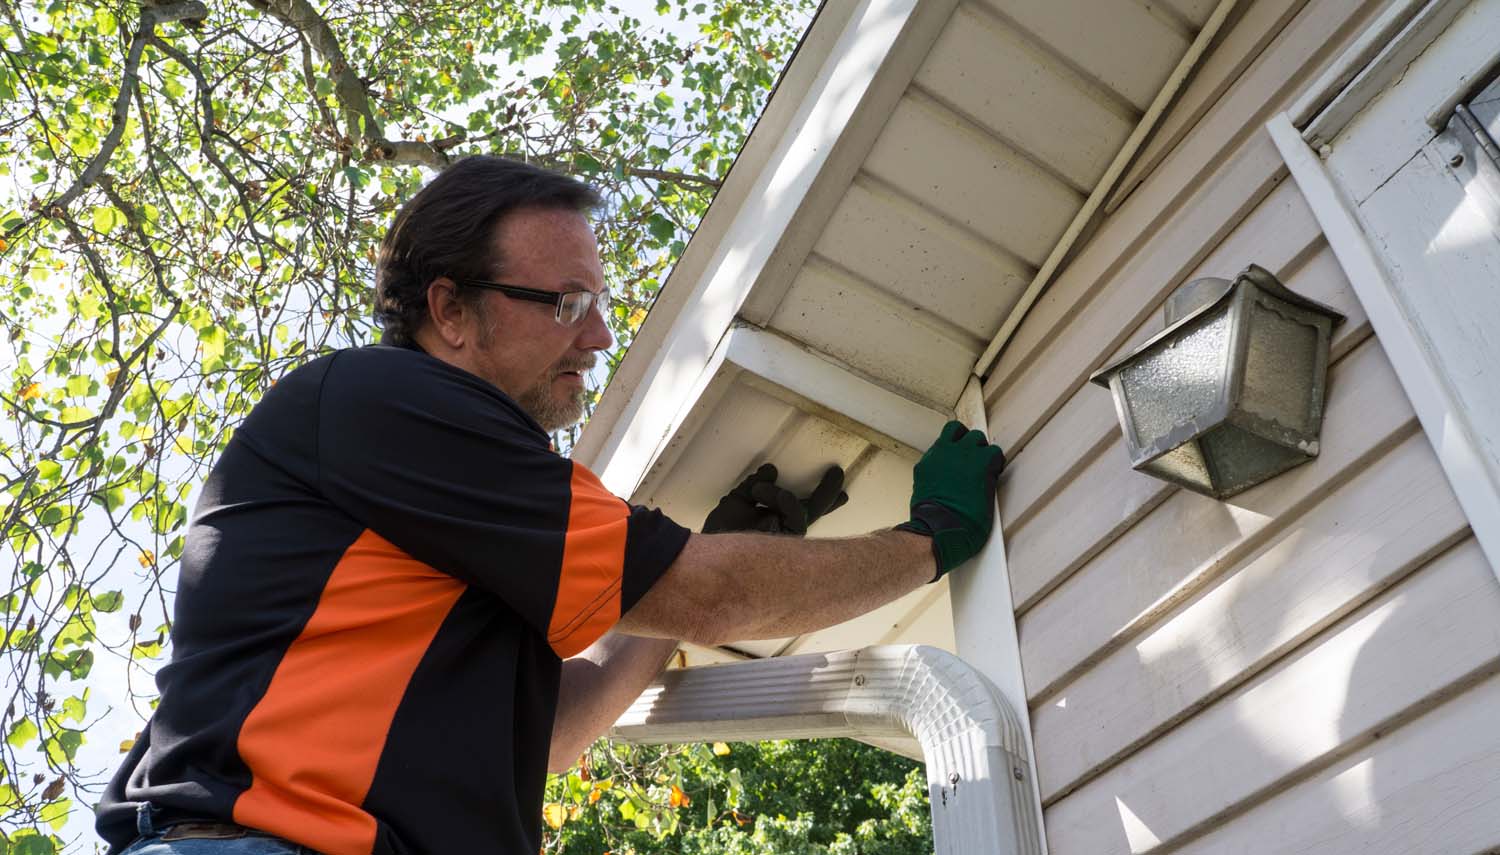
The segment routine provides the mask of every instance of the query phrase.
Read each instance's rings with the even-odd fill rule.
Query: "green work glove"
[[[895,528],[930,536],[933,540],[933,550],[937,565],[935,581],[979,552],[989,537],[993,528],[997,482],[1005,463],[1004,451],[989,442],[981,431],[968,429],[958,421],[950,421],[914,468],[913,491],[910,505],[911,519]]]

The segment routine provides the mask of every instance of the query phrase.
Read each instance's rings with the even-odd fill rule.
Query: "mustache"
[[[556,368],[558,372],[576,371],[585,372],[591,371],[596,365],[597,360],[594,358],[578,359],[565,361],[558,364]]]

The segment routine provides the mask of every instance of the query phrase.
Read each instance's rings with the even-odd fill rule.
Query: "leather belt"
[[[230,822],[214,821],[190,821],[177,823],[171,826],[162,834],[161,839],[165,841],[196,839],[231,839],[242,838],[249,835],[265,835],[266,833]]]

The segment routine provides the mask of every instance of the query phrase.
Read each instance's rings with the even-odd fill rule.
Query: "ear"
[[[439,277],[430,284],[426,292],[426,298],[429,322],[434,333],[450,348],[460,348],[465,343],[468,308],[458,296],[456,283],[446,277]]]

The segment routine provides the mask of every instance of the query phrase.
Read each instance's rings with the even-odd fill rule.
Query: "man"
[[[838,541],[739,533],[695,535],[658,513],[613,498],[589,471],[550,451],[547,433],[581,418],[585,375],[611,341],[603,316],[608,297],[587,212],[599,204],[592,190],[569,178],[499,158],[474,157],[453,165],[402,208],[381,248],[376,306],[384,344],[327,355],[283,377],[239,428],[205,484],[186,540],[170,662],[158,675],[161,703],[103,797],[97,825],[114,850],[139,855],[174,853],[531,853],[538,850],[544,773],[565,768],[645,688],[681,639],[704,643],[793,635],[842,622],[935,579],[976,553],[989,534],[1001,454],[979,434],[952,423],[916,469],[912,520],[896,529]]]

